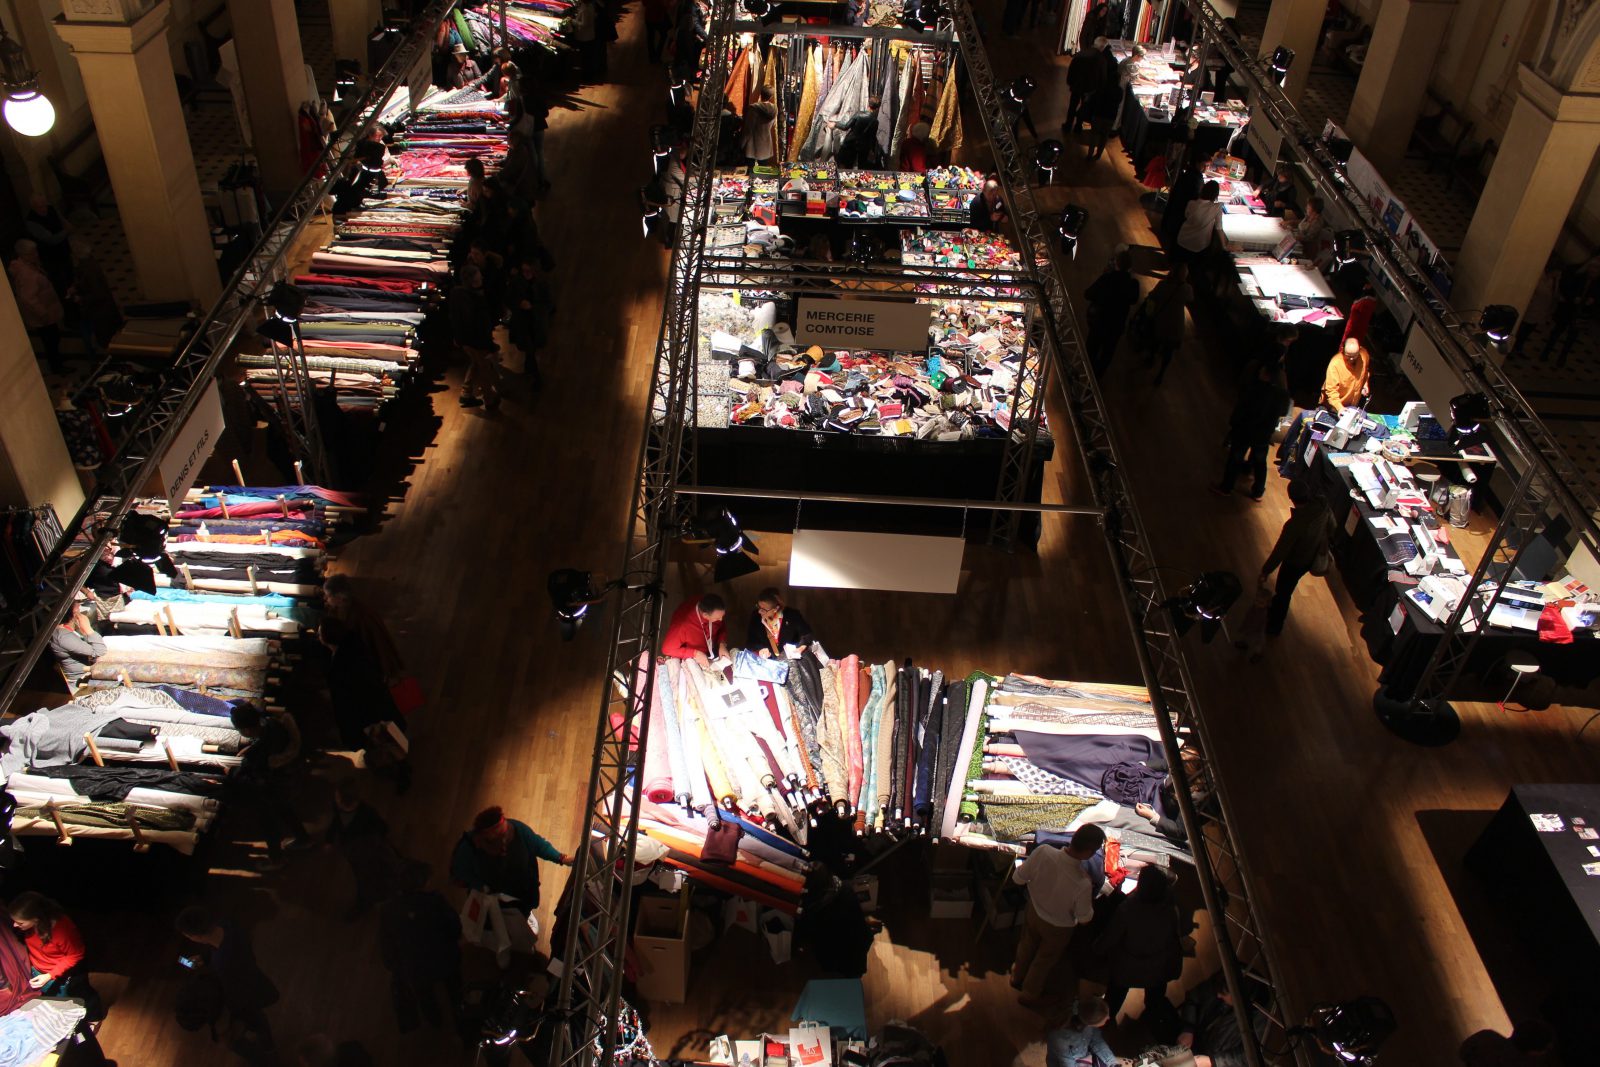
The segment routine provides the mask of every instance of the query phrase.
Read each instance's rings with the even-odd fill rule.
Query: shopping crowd
[[[64,329],[74,330],[85,356],[94,358],[105,354],[107,344],[125,322],[119,301],[88,240],[75,232],[67,217],[43,195],[33,195],[21,220],[22,237],[15,241],[7,271],[22,320],[49,372],[60,376],[69,370],[61,345]]]

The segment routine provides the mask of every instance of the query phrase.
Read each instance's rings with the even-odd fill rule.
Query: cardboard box
[[[639,966],[637,986],[640,995],[647,1000],[681,1004],[686,999],[689,970],[689,951],[686,934],[686,915],[680,898],[646,897],[639,901],[633,943]]]

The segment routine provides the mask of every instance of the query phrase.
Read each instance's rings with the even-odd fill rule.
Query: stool
[[[1505,696],[1497,705],[1502,711],[1509,710],[1507,706],[1513,694],[1525,678],[1540,671],[1540,664],[1531,654],[1513,649],[1504,659],[1505,666],[1512,672],[1513,681]],[[1514,709],[1525,712],[1531,709],[1524,706]]]
[[[1410,473],[1416,482],[1421,493],[1431,502],[1433,489],[1442,476],[1442,472],[1438,466],[1430,462],[1417,462],[1410,467]]]

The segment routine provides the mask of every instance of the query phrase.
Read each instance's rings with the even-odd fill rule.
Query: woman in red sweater
[[[92,998],[85,961],[85,947],[79,929],[56,902],[36,892],[28,891],[17,895],[11,902],[8,909],[14,927],[27,949],[33,972],[31,985],[47,996],[70,996]]]

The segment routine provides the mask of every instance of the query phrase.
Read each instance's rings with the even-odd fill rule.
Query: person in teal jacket
[[[538,860],[567,865],[571,865],[572,857],[563,853],[523,822],[507,818],[498,805],[481,811],[456,845],[451,862],[451,876],[455,882],[469,889],[510,897],[509,905],[526,915],[537,909],[539,902]]]

